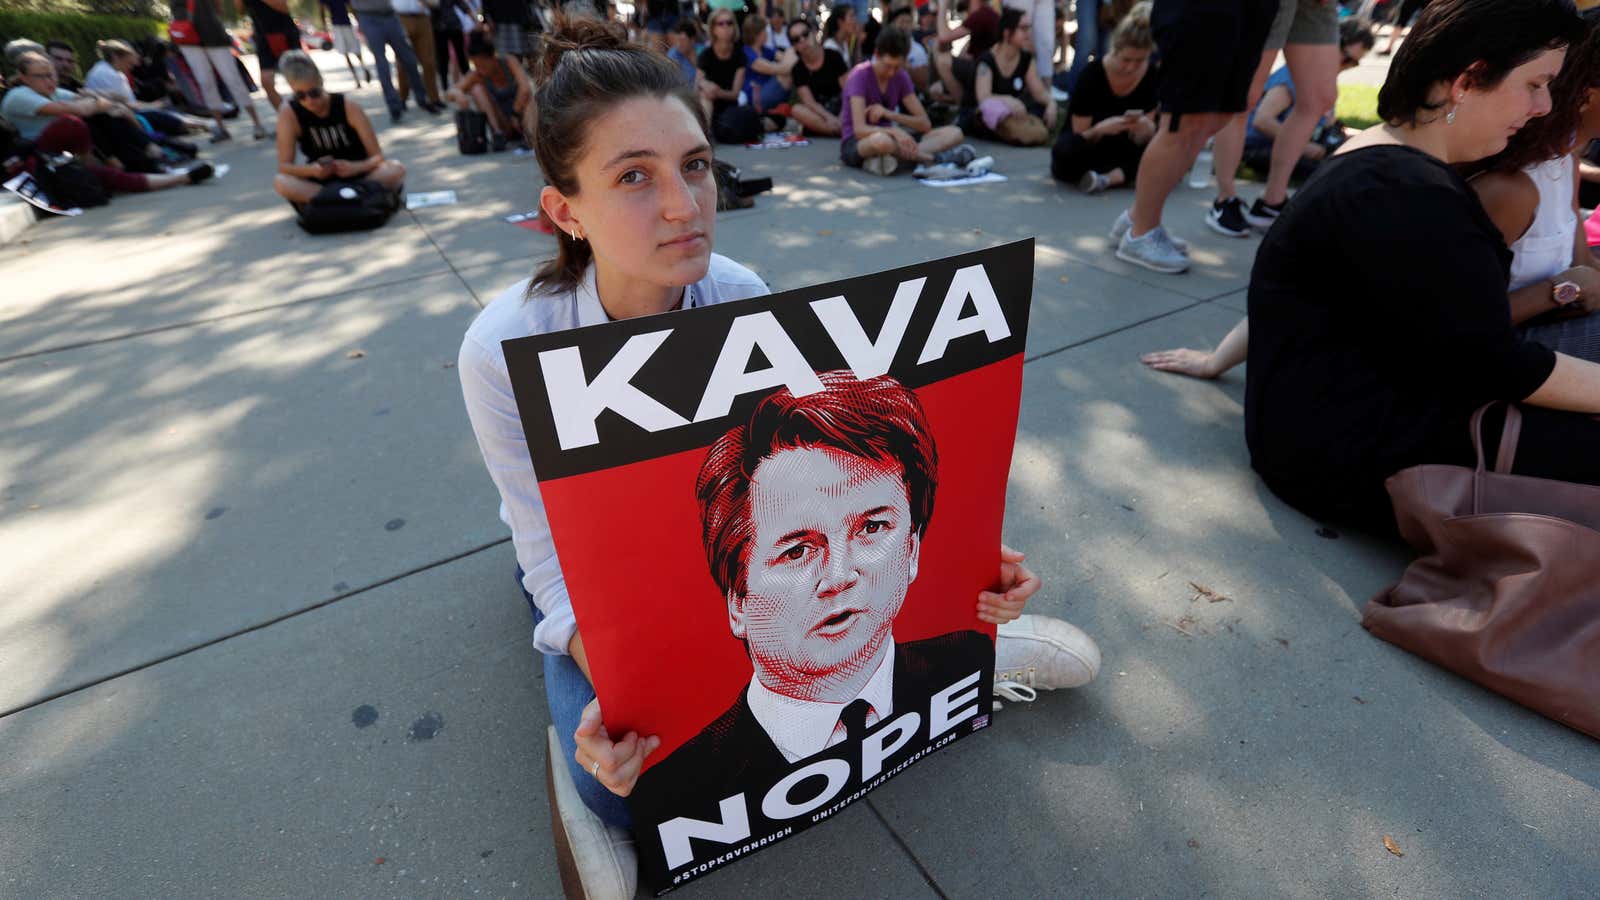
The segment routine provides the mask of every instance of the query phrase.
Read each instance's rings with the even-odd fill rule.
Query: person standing
[[[491,27],[496,53],[526,59],[531,55],[532,49],[527,36],[529,22],[529,6],[526,0],[484,0],[482,10],[484,19]]]
[[[289,12],[288,0],[235,0],[240,14],[248,13],[253,29],[253,37],[260,73],[260,81],[272,109],[276,114],[282,106],[282,99],[276,88],[277,60],[283,53],[300,48],[301,38],[299,27]]]
[[[396,91],[391,77],[386,48],[392,48],[398,65],[411,84],[424,84],[418,69],[416,56],[407,38],[390,0],[349,0],[351,9],[356,13],[360,30],[375,58],[378,75],[390,114],[391,122],[397,124],[402,121],[406,100]],[[440,106],[429,112],[442,110]]]
[[[431,14],[436,58],[435,65],[438,83],[442,90],[448,91],[452,84],[466,73],[469,66],[464,26],[464,21],[475,21],[475,16],[464,0],[441,0]],[[451,54],[452,48],[454,52],[453,60]]]
[[[440,100],[436,64],[437,56],[434,40],[432,14],[440,0],[391,0],[394,11],[420,65],[422,79],[420,83],[408,79],[406,70],[402,69],[398,75],[398,89],[400,101],[403,106],[416,86],[419,97],[418,105],[431,113],[437,113],[442,107]],[[425,95],[426,102],[419,99]]]
[[[356,62],[361,62],[361,73],[365,75],[366,81],[370,84],[373,79],[362,58],[362,49],[349,15],[349,0],[319,0],[320,12],[323,27],[331,32],[334,51],[343,55],[358,87],[362,84],[361,76],[356,73]]]
[[[1253,77],[1279,0],[1244,0],[1224,5],[1211,0],[1154,0],[1150,18],[1162,61],[1159,128],[1142,157],[1132,209],[1121,214],[1110,230],[1117,258],[1158,272],[1177,274],[1189,269],[1188,246],[1171,236],[1162,225],[1163,206],[1210,138],[1246,110]]]
[[[193,43],[175,42],[198,85],[203,99],[215,122],[214,142],[230,140],[231,136],[223,121],[224,104],[217,86],[217,76],[221,77],[234,104],[249,114],[254,124],[254,137],[259,140],[266,137],[267,133],[253,105],[253,101],[240,73],[231,49],[231,39],[223,26],[217,0],[170,0],[172,22],[187,22],[193,37]]]

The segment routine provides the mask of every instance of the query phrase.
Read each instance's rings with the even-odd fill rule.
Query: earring
[[[570,233],[572,240],[576,242],[580,240],[575,228],[573,228]],[[1453,111],[1452,114],[1453,117]]]
[[[1457,107],[1453,105],[1447,113],[1445,119],[1447,125],[1453,124],[1457,116]]]

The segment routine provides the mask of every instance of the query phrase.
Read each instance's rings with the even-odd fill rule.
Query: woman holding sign
[[[502,499],[501,516],[512,528],[521,585],[535,613],[534,645],[545,655],[545,683],[553,726],[548,741],[553,826],[567,890],[593,896],[633,896],[637,869],[626,798],[660,740],[653,736],[608,734],[588,674],[588,660],[570,603],[500,344],[503,340],[766,295],[769,289],[751,270],[711,252],[715,230],[716,187],[708,122],[694,90],[663,55],[617,38],[599,21],[563,19],[546,39],[537,98],[536,152],[547,185],[541,193],[541,213],[557,230],[558,251],[530,279],[506,290],[485,308],[465,335],[458,365],[468,412],[485,461]],[[1002,625],[996,669],[1043,689],[1078,686],[1093,678],[1100,660],[1092,641],[1067,623],[1035,616],[1018,619],[1040,580],[1022,565],[1022,554],[1002,548],[998,593],[984,592],[975,603],[978,619]]]

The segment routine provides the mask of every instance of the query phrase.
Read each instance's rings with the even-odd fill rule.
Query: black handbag
[[[458,149],[462,155],[480,155],[488,152],[488,117],[483,113],[471,110],[458,110],[455,115]]]
[[[95,174],[80,160],[68,153],[42,156],[33,173],[35,181],[40,189],[53,205],[59,208],[90,208],[108,204],[110,200],[109,194]]]

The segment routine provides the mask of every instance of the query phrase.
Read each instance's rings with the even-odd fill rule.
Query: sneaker
[[[1101,663],[1100,651],[1094,641],[1082,630],[1062,620],[1042,615],[1025,614],[1013,621],[999,626],[996,647],[995,678],[997,686],[1005,683],[1010,691],[1019,686],[1030,691],[1075,688],[1088,684],[1097,676]]]
[[[187,170],[186,174],[190,184],[197,184],[211,178],[216,173],[214,168],[209,162],[200,162]]]
[[[969,144],[962,144],[956,147],[933,155],[933,164],[952,164],[958,167],[964,167],[977,159],[977,151]]]
[[[402,123],[404,118],[404,108],[403,107],[393,108],[390,111],[390,119],[391,125],[398,125]]]
[[[1250,234],[1250,224],[1246,219],[1244,203],[1236,196],[1221,200],[1216,200],[1206,216],[1205,223],[1213,230],[1229,237],[1244,238]]]
[[[442,102],[430,102],[432,101],[419,104],[428,114],[436,116],[442,113],[446,108]]]
[[[605,825],[583,802],[572,779],[570,767],[564,764],[564,755],[553,725],[547,731],[546,783],[558,866],[565,896],[594,899],[633,898],[637,888],[638,863],[633,837],[628,830]]]
[[[862,168],[868,173],[881,176],[888,176],[894,174],[898,166],[898,160],[890,155],[871,157],[864,161]]]
[[[914,177],[925,179],[948,179],[966,175],[965,168],[949,162],[918,165],[913,172]]]
[[[1085,173],[1078,186],[1081,191],[1086,194],[1098,194],[1109,188],[1109,176],[1091,170]]]
[[[1263,231],[1269,229],[1282,213],[1287,201],[1275,205],[1267,204],[1263,198],[1258,198],[1244,215],[1245,220],[1252,226]]]
[[[491,136],[490,148],[492,152],[498,153],[506,150],[508,146],[508,140],[506,136],[498,132],[493,132]]]
[[[969,177],[976,177],[989,173],[994,167],[995,161],[992,156],[985,156],[973,160],[966,164],[965,169],[965,174]]]
[[[212,125],[210,141],[214,144],[228,142],[232,140],[232,135],[225,127],[218,125]]]
[[[1115,221],[1109,234],[1110,239],[1115,242],[1120,242],[1123,236],[1131,227],[1131,216],[1130,211],[1124,210]],[[1186,240],[1168,233],[1167,238],[1180,252],[1186,255],[1189,251],[1189,246]]]
[[[1179,250],[1162,226],[1157,226],[1143,236],[1135,237],[1130,229],[1122,235],[1115,254],[1118,259],[1162,273],[1175,274],[1187,271],[1190,263],[1186,254]]]

